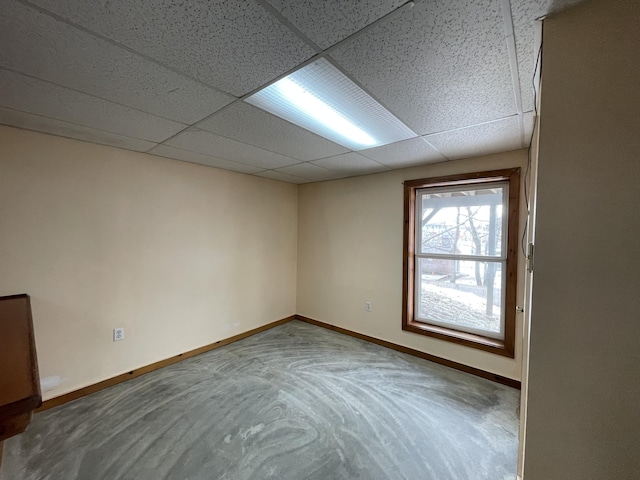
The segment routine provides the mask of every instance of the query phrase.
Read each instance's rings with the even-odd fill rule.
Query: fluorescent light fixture
[[[319,59],[288,76],[257,92],[246,99],[247,102],[352,150],[361,150],[416,137],[417,135],[341,72],[325,59]]]
[[[322,124],[335,130],[345,137],[359,144],[367,146],[372,146],[376,144],[376,140],[360,128],[351,122],[335,110],[306,90],[293,80],[287,77],[276,83],[276,87],[281,95],[306,114],[316,119]]]

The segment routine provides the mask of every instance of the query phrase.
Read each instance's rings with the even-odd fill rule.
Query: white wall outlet
[[[368,301],[366,302],[365,303],[365,311],[370,312],[372,311],[372,303]]]
[[[113,330],[113,340],[114,342],[119,341],[124,339],[124,328],[122,327],[118,327]]]

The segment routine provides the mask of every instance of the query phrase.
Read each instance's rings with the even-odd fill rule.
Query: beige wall
[[[517,316],[516,343],[516,359],[511,359],[402,330],[403,206],[403,180],[501,168],[523,167],[523,180],[527,157],[525,149],[503,154],[436,164],[335,181],[303,185],[299,189],[298,242],[298,276],[297,313],[324,322],[422,351],[514,379],[521,378],[522,316]],[[524,269],[524,262],[521,255],[519,259],[518,305],[522,305]],[[525,218],[525,205],[521,199],[521,225]],[[365,301],[372,301],[372,312],[365,312]]]
[[[27,292],[31,297],[44,398],[49,398],[130,370],[295,314],[297,186],[162,158],[0,126],[0,296]],[[112,328],[125,327],[125,341],[112,342]]]
[[[534,275],[524,480],[607,479],[626,480],[637,479],[640,471],[640,42],[640,3],[635,0],[594,0],[545,21],[536,239],[536,258]]]

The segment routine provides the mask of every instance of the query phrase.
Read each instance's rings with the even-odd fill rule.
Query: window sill
[[[470,333],[458,331],[448,328],[420,322],[412,321],[405,321],[402,327],[403,330],[432,337],[470,347],[482,350],[510,358],[514,358],[514,345],[501,340]]]

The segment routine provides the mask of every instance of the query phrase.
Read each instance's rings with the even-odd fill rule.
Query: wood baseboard
[[[518,381],[455,362],[430,354],[346,329],[300,315],[293,315],[248,331],[154,363],[65,394],[45,401],[35,412],[40,412],[69,402],[112,386],[201,354],[248,337],[296,319],[311,324],[370,342],[395,350],[437,363],[518,389],[522,387]]]
[[[186,352],[131,371],[105,380],[51,399],[44,401],[41,406],[36,411],[36,413],[61,405],[112,386],[176,363],[248,337],[288,322],[294,320],[297,316],[293,315],[268,324],[231,337]]]
[[[373,343],[404,353],[424,359],[458,370],[500,383],[516,389],[521,389],[521,382],[489,372],[473,367],[459,363],[417,350],[356,332],[306,317],[299,315],[295,315],[295,318],[301,321],[335,331],[350,336]]]

